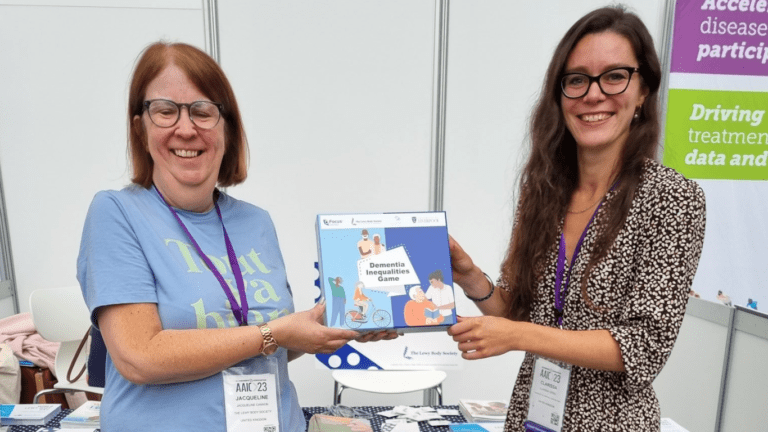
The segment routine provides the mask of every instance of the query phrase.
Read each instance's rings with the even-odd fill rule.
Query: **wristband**
[[[490,292],[485,296],[481,298],[476,298],[472,297],[465,292],[467,291],[464,291],[465,296],[469,299],[475,302],[481,302],[487,300],[494,294],[495,288],[495,284],[490,277],[490,276],[483,272],[484,276],[486,277],[490,284],[491,288]]]

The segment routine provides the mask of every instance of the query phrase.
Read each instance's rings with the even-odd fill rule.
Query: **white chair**
[[[395,394],[424,391],[424,406],[443,405],[442,384],[447,375],[445,371],[431,370],[410,370],[406,371],[380,370],[334,370],[331,375],[335,381],[334,386],[334,404],[340,404],[342,392],[347,388],[373,393],[388,394]]]
[[[58,380],[53,389],[46,389],[39,392],[35,395],[33,403],[37,403],[39,398],[47,394],[75,392],[81,391],[102,394],[104,389],[100,387],[92,387],[87,384],[87,377],[85,373],[75,382],[69,383],[67,379],[67,372],[77,349],[87,330],[91,325],[89,311],[84,301],[79,287],[61,287],[63,288],[39,289],[32,292],[29,299],[31,315],[37,332],[45,339],[54,342],[62,342],[56,357],[54,374]],[[78,358],[73,370],[75,374],[80,371],[87,360],[84,347]]]

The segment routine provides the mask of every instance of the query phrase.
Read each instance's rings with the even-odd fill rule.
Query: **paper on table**
[[[61,428],[45,427],[41,427],[36,430],[36,432],[93,432],[99,428]],[[1,432],[5,429],[0,429]]]
[[[660,423],[661,427],[661,432],[690,432],[669,418],[662,418]]]
[[[459,415],[459,411],[454,409],[437,409],[437,413],[444,416],[447,415],[453,416],[457,416]]]

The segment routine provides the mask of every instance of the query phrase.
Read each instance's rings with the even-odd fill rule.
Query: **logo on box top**
[[[352,222],[353,225],[361,224],[365,225],[374,226],[383,224],[383,219],[379,218],[364,219],[360,219],[356,220],[353,217]]]
[[[440,221],[438,217],[432,216],[427,216],[425,217],[412,217],[413,224],[414,223],[423,223],[421,224],[428,223],[439,223]]]

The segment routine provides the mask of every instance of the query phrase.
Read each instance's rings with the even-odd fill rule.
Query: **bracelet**
[[[494,294],[495,288],[495,284],[487,273],[483,272],[484,275],[488,280],[491,286],[491,289],[489,293],[485,296],[481,298],[476,298],[472,297],[465,292],[467,291],[464,291],[465,296],[469,299],[475,302],[482,302],[489,299]]]

